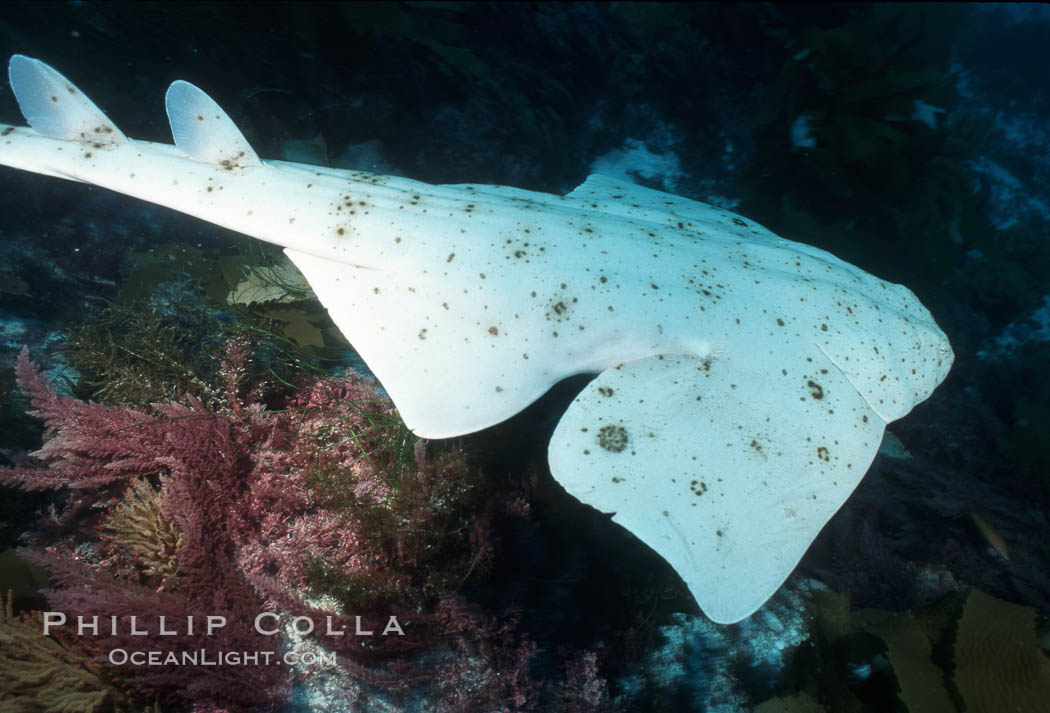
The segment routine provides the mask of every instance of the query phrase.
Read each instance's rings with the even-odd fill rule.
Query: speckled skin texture
[[[420,436],[439,439],[476,431],[512,417],[563,378],[577,373],[600,373],[564,416],[549,447],[552,473],[575,497],[608,512],[676,567],[706,613],[719,622],[734,622],[752,613],[780,586],[821,528],[858,484],[876,452],[886,423],[905,415],[943,380],[953,360],[948,340],[910,290],[881,280],[821,250],[781,238],[747,219],[702,203],[594,175],[565,197],[500,186],[474,185],[437,186],[397,177],[259,159],[224,112],[195,86],[178,81],[168,90],[167,107],[177,146],[129,140],[65,78],[38,60],[15,56],[10,67],[12,84],[31,129],[0,125],[0,164],[107,187],[285,247],[337,324],[387,389],[408,426]]]

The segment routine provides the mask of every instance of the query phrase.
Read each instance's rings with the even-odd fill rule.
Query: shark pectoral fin
[[[715,206],[598,174],[591,174],[585,181],[564,197],[568,200],[586,206],[591,206],[606,213],[638,220],[646,220],[678,229],[689,228],[703,231],[714,230],[732,230],[751,239],[778,241],[783,240],[757,224]]]
[[[261,161],[241,132],[226,113],[211,97],[194,85],[183,80],[176,80],[168,89],[165,96],[166,109],[176,147],[200,162],[222,165],[231,168],[261,165]]]
[[[9,81],[23,115],[32,129],[42,136],[53,139],[72,140],[104,146],[124,143],[129,140],[90,99],[66,78],[44,62],[22,55],[12,55],[9,64]]]
[[[549,389],[554,380],[545,370],[542,358],[524,359],[522,337],[463,318],[463,294],[408,274],[342,263],[286,248],[285,252],[305,277],[333,320],[385,388],[409,429],[423,438],[446,438],[474,432],[505,420],[522,410]]]
[[[718,623],[734,623],[756,611],[787,578],[818,533],[858,484],[877,451],[886,424],[816,345],[792,356],[711,360],[690,356],[656,356],[624,364],[601,373],[574,401],[557,427],[548,450],[553,477],[576,498],[607,513],[663,557],[681,576],[705,614]]]

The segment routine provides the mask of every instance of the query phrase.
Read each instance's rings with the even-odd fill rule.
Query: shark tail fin
[[[23,115],[34,131],[47,138],[78,141],[91,144],[114,145],[128,142],[128,138],[113,123],[90,99],[66,78],[44,62],[17,53],[11,57],[9,64],[9,81]]]
[[[191,157],[202,162],[220,165],[230,169],[262,165],[261,161],[241,132],[222,108],[202,90],[188,82],[179,80],[172,83],[165,96],[166,109],[176,146]]]

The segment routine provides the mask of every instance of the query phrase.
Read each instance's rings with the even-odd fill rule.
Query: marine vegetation
[[[36,713],[58,711],[75,711],[85,713],[108,711],[151,713],[154,708],[136,704],[129,693],[113,683],[88,653],[69,640],[41,636],[42,618],[39,612],[15,615],[11,594],[0,598],[0,648],[3,652],[3,664],[0,668],[0,710],[4,713]]]
[[[933,604],[914,611],[894,612],[872,609],[851,610],[849,596],[827,592],[816,593],[818,612],[811,630],[811,644],[796,652],[790,691],[757,707],[757,712],[856,712],[897,710],[913,713],[942,713],[1043,710],[1050,694],[1050,663],[1035,609],[1000,600],[975,588],[953,593]]]
[[[225,395],[212,384],[220,366],[217,349],[226,335],[231,336],[233,325],[197,301],[186,300],[177,311],[160,302],[135,302],[128,306],[115,304],[104,309],[91,319],[69,332],[62,351],[66,360],[81,376],[77,386],[85,395],[108,403],[141,405],[172,400],[183,394],[189,394],[206,404],[218,404]]]
[[[244,361],[242,379],[248,379],[258,391],[249,401],[284,391],[299,372],[314,370],[313,363],[333,356],[324,346],[345,345],[343,338],[322,333],[324,322],[316,314],[322,310],[298,281],[293,269],[264,255],[245,253],[234,256],[216,256],[182,243],[169,243],[147,254],[139,254],[116,299],[67,334],[60,352],[67,363],[81,375],[76,384],[78,394],[111,403],[142,406],[192,395],[207,406],[222,407],[228,397],[227,386],[221,383],[223,344],[235,340],[252,354]]]
[[[811,28],[800,33],[791,45],[780,75],[768,92],[754,123],[759,150],[744,182],[752,191],[741,210],[781,233],[803,236],[846,258],[887,271],[908,263],[927,265],[931,257],[947,264],[953,240],[957,242],[965,201],[972,189],[962,163],[964,144],[944,118],[954,102],[954,91],[945,70],[952,21],[933,21],[924,7],[900,6],[830,29]]]
[[[155,488],[146,477],[130,481],[122,501],[112,508],[99,527],[100,540],[132,561],[134,567],[147,577],[161,577],[162,586],[176,576],[179,564],[178,552],[182,542],[182,535],[164,511],[160,496],[164,485]]]
[[[50,569],[54,589],[45,592],[51,611],[119,619],[116,631],[103,627],[97,636],[73,636],[69,629],[39,644],[44,652],[70,645],[73,656],[89,657],[80,687],[102,692],[96,711],[123,710],[124,701],[159,701],[166,710],[271,710],[280,704],[307,673],[282,666],[115,666],[106,658],[113,650],[232,651],[280,652],[302,648],[304,638],[283,630],[279,636],[262,636],[252,625],[260,611],[312,619],[321,633],[329,616],[335,628],[381,630],[394,615],[405,635],[312,637],[308,646],[335,652],[346,678],[342,696],[418,697],[436,711],[470,711],[482,700],[515,711],[536,711],[542,699],[556,702],[544,710],[593,710],[609,697],[593,653],[565,651],[562,657],[563,674],[539,681],[530,668],[539,648],[518,630],[515,612],[485,609],[462,596],[463,584],[483,580],[499,547],[499,522],[525,519],[530,511],[520,486],[482,478],[458,449],[437,450],[412,436],[373,382],[356,375],[315,379],[273,411],[245,399],[253,392],[238,381],[250,352],[238,340],[226,342],[216,385],[226,384],[226,397],[208,408],[196,397],[146,408],[91,403],[60,395],[23,351],[16,369],[18,382],[45,426],[44,446],[34,454],[45,466],[0,470],[0,483],[26,490],[59,490],[65,495],[41,521],[22,557]],[[158,635],[158,616],[174,623],[208,616],[224,615],[228,624],[211,637],[199,629],[173,638]],[[33,674],[5,663],[15,701],[27,710],[36,705]],[[128,633],[132,614],[151,631],[145,638]]]

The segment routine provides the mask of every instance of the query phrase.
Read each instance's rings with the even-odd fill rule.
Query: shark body
[[[397,177],[259,159],[229,117],[204,92],[181,80],[170,87],[165,100],[176,146],[130,140],[71,82],[43,62],[16,54],[10,64],[11,83],[30,128],[0,125],[0,164],[97,185],[169,207],[283,247],[340,328],[386,389],[409,428],[424,438],[446,438],[480,430],[516,414],[562,379],[578,373],[598,373],[560,420],[548,449],[552,474],[572,495],[608,513],[667,560],[681,576],[706,614],[719,623],[738,622],[758,609],[786,579],[819,531],[859,483],[877,451],[886,423],[905,415],[943,380],[953,359],[947,338],[908,288],[887,283],[817,248],[780,238],[752,221],[713,206],[595,175],[565,197],[486,184],[439,186]]]

